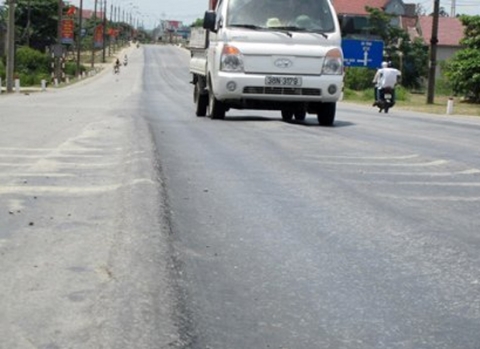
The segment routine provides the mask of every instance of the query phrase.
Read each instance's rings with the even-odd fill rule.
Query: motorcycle
[[[383,110],[385,112],[383,113],[388,113],[389,109],[393,107],[395,103],[394,98],[393,100],[394,94],[394,88],[388,87],[381,89],[378,90],[379,97],[377,101],[373,104],[379,108],[379,112],[380,114]]]

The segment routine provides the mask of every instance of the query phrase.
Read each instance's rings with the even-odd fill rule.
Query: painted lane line
[[[351,166],[368,166],[397,167],[430,167],[444,165],[449,162],[445,160],[437,160],[429,162],[419,163],[375,163],[367,162],[363,163],[355,162],[337,162],[319,161],[302,159],[299,161],[308,162],[312,162],[323,165],[328,165]]]
[[[155,185],[154,181],[147,178],[136,179],[124,184],[115,184],[99,186],[80,187],[66,186],[0,186],[0,195],[11,194],[20,194],[29,195],[42,193],[43,194],[57,194],[80,195],[96,194],[114,191],[122,188],[146,184],[149,185]]]
[[[60,146],[57,148],[22,148],[4,147],[0,147],[0,152],[6,151],[11,152],[35,152],[33,153],[40,152],[44,152],[48,153],[58,151],[66,152],[70,151],[75,152],[102,152],[106,149],[113,151],[123,151],[123,148],[119,147],[112,147],[96,148],[74,147],[68,147]]]
[[[480,170],[476,169],[472,169],[468,170],[449,172],[410,172],[374,171],[362,170],[361,173],[363,175],[371,175],[392,176],[410,176],[441,177],[451,177],[469,175],[473,175],[480,174]],[[357,170],[341,170],[341,173],[348,173],[357,174],[361,171]],[[338,171],[338,169],[324,169],[327,171]]]
[[[453,202],[480,202],[480,197],[464,197],[448,196],[444,197],[440,196],[402,196],[392,195],[378,194],[377,197],[385,198],[391,200],[401,200],[406,201],[404,200],[417,201],[427,201],[436,202],[440,201]]]
[[[31,177],[44,178],[48,177],[53,178],[76,177],[77,177],[75,174],[67,173],[24,173],[6,172],[8,173],[0,173],[0,177],[3,178],[7,178],[12,177],[12,179],[20,177]]]
[[[315,155],[309,156],[307,155],[306,157],[317,159],[346,159],[363,160],[361,159],[370,160],[405,160],[417,158],[420,156],[417,154],[410,154],[412,155],[388,156],[346,156],[338,155],[340,156],[330,155]]]

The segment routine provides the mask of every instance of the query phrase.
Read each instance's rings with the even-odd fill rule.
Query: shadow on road
[[[246,122],[250,121],[259,122],[282,122],[294,125],[309,127],[320,127],[316,118],[308,118],[303,121],[299,121],[293,120],[289,122],[285,122],[280,118],[272,118],[260,116],[227,116],[221,121],[232,122]],[[334,125],[330,127],[336,128],[343,127],[352,126],[355,124],[351,122],[341,121],[335,121]]]

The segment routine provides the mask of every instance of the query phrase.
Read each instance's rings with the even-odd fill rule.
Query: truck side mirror
[[[213,32],[217,32],[216,27],[215,29],[216,19],[216,13],[213,11],[206,11],[204,16],[203,27],[205,29],[207,29]]]

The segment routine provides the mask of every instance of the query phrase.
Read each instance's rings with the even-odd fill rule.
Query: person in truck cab
[[[294,0],[245,0],[244,3],[240,0],[236,0],[230,4],[229,11],[229,25],[254,25],[259,27],[274,26],[284,26],[291,21],[291,17],[294,10],[296,1]]]

